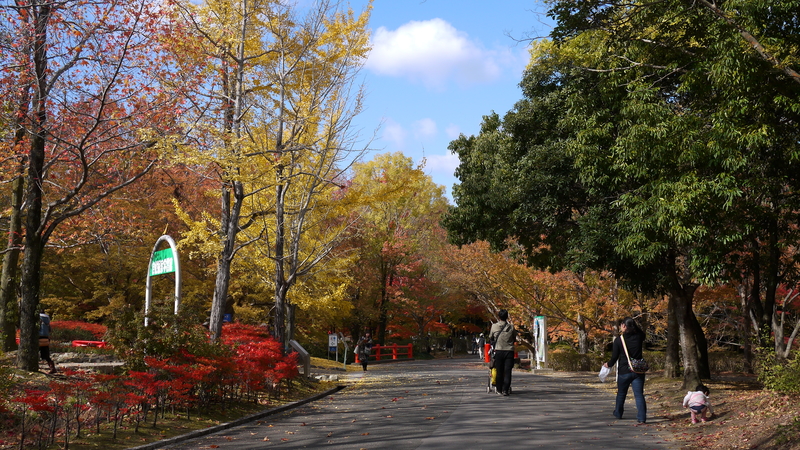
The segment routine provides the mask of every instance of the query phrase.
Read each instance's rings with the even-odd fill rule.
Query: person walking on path
[[[50,317],[43,307],[40,311],[40,322],[39,345],[40,358],[47,362],[50,370],[49,373],[53,374],[57,372],[55,365],[50,355],[50,335],[52,330]]]
[[[368,361],[371,352],[372,344],[372,340],[369,332],[365,334],[365,335],[361,337],[357,345],[356,350],[359,360],[362,366],[363,371],[367,371]]]
[[[629,359],[643,359],[642,351],[645,338],[645,334],[631,317],[627,317],[620,322],[620,335],[614,340],[611,359],[603,366],[609,368],[617,364],[617,391],[615,408],[613,414],[618,419],[622,419],[624,411],[624,405],[629,387],[632,387],[637,410],[637,421],[641,424],[646,424],[647,410],[644,394],[645,375],[631,371]],[[624,339],[627,347],[627,357],[621,340]]]
[[[479,359],[482,360],[484,359],[484,354],[485,340],[484,333],[480,333],[480,334],[476,339]]]
[[[494,353],[496,373],[496,392],[505,396],[510,395],[511,374],[514,362],[514,346],[516,339],[516,331],[513,325],[508,320],[508,311],[502,308],[498,313],[498,322],[492,325],[489,337],[491,342],[494,342]]]
[[[448,354],[448,358],[452,358],[453,356],[453,340],[451,336],[448,336],[445,346],[447,350]]]

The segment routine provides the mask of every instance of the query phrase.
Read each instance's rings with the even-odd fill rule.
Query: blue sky
[[[503,115],[522,97],[518,85],[529,58],[527,38],[545,36],[550,32],[549,21],[543,13],[546,9],[541,0],[374,0],[370,26],[372,33],[372,50],[361,76],[366,89],[365,110],[354,123],[365,140],[379,127],[376,138],[370,145],[374,154],[400,151],[418,163],[426,159],[425,170],[437,184],[445,186],[447,195],[451,199],[452,185],[458,181],[452,174],[459,160],[447,150],[448,144],[460,134],[471,135],[477,134],[483,116],[493,111]],[[359,12],[367,4],[367,0],[351,0],[352,9]]]

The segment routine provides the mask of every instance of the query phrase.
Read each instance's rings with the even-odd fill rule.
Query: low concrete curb
[[[340,385],[326,391],[311,397],[257,413],[229,422],[215,426],[190,432],[183,435],[170,438],[139,446],[129,448],[129,450],[146,450],[164,448],[188,440],[204,436],[238,426],[272,415],[284,412],[303,405],[320,399],[344,389],[347,385]]]

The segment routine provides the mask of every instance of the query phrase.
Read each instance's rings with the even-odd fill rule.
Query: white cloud
[[[372,39],[372,50],[366,65],[368,69],[379,74],[405,78],[420,82],[429,87],[442,88],[451,80],[461,85],[471,85],[489,82],[498,78],[501,73],[501,64],[506,64],[509,57],[508,53],[484,49],[480,43],[470,39],[466,33],[458,30],[444,20],[437,18],[426,21],[411,21],[394,31],[381,27],[374,32]]]
[[[450,124],[445,130],[446,136],[451,140],[458,138],[461,133],[460,127],[454,124]]]
[[[425,118],[414,122],[413,126],[414,132],[415,137],[423,139],[435,137],[438,131],[436,123],[433,119]]]
[[[434,172],[449,175],[447,176],[452,176],[459,164],[459,160],[457,155],[449,152],[447,154],[441,155],[434,155],[426,156],[426,164],[425,169]]]
[[[402,125],[390,119],[387,119],[383,125],[381,138],[392,143],[396,148],[401,149],[405,148],[405,141],[408,133],[407,132]]]

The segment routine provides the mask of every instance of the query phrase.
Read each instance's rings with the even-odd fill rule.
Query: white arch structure
[[[145,312],[144,325],[148,327],[148,314],[150,309],[152,297],[152,292],[151,277],[162,274],[175,272],[175,299],[174,314],[178,313],[181,297],[181,272],[177,246],[174,240],[168,235],[162,235],[156,242],[151,253],[146,280]],[[171,251],[171,255],[157,260],[154,267],[154,257],[161,242],[167,242]],[[163,250],[158,253],[166,256]]]

